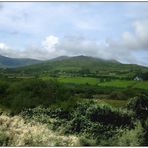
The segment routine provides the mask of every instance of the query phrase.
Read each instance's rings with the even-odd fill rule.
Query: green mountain
[[[59,61],[64,60],[69,58],[71,57],[65,56],[61,56],[51,59],[51,61]]]
[[[16,73],[20,73],[32,75],[34,74],[45,75],[49,76],[50,75],[59,75],[86,76],[103,76],[122,77],[129,77],[133,76],[138,73],[148,71],[148,68],[141,66],[133,64],[123,64],[115,60],[106,60],[98,58],[91,57],[85,56],[77,56],[73,57],[61,57],[46,61],[45,61],[41,63],[23,67],[12,69],[10,70]]]
[[[36,64],[40,62],[39,60],[30,59],[24,58],[13,58],[7,57],[0,55],[0,68],[11,68],[25,66],[33,64]]]

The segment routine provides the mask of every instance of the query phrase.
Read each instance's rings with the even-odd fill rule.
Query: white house
[[[141,77],[137,76],[133,79],[136,81],[142,81],[143,79]]]

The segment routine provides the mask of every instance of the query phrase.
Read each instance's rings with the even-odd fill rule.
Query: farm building
[[[141,81],[144,80],[140,77],[137,76],[133,79],[136,81]]]

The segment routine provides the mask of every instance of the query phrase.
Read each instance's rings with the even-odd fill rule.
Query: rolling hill
[[[59,61],[64,60],[69,58],[71,57],[65,56],[61,56],[51,59],[51,61]]]
[[[69,57],[64,56],[53,59],[37,64],[27,66],[18,68],[11,69],[10,71],[13,72],[18,73],[22,72],[21,73],[33,75],[33,74],[52,75],[77,75],[75,76],[80,75],[86,74],[89,76],[94,76],[92,75],[101,76],[119,76],[123,77],[132,76],[139,72],[148,71],[148,68],[141,66],[133,64],[123,64],[115,60],[106,60],[98,58],[91,57],[87,56],[81,56],[83,55],[79,56]]]
[[[25,66],[33,64],[37,64],[38,63],[42,61],[32,59],[22,58],[13,58],[7,57],[0,55],[0,68],[11,68]]]

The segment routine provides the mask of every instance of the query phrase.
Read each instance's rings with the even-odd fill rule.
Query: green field
[[[98,84],[99,86],[110,87],[116,87],[125,88],[129,87],[143,89],[148,89],[148,81],[135,81],[129,80],[131,81],[125,80],[113,80],[115,81],[105,82]]]
[[[134,86],[134,88],[147,89],[148,89],[148,81],[143,81],[136,83]]]
[[[124,88],[132,86],[136,84],[137,83],[139,83],[131,80],[111,80],[113,81],[100,83],[97,85],[102,86],[103,86],[107,87],[105,86],[110,87],[119,87]]]
[[[100,82],[100,80],[96,78],[88,77],[60,77],[56,78],[59,82],[66,83],[82,84],[87,84],[100,86],[105,87],[110,87],[125,88],[129,87],[143,89],[148,89],[148,81],[142,81],[126,80],[113,80],[105,82]],[[42,77],[43,80],[54,79],[51,77]]]
[[[86,77],[59,77],[58,80],[63,83],[71,83],[82,84],[86,84],[95,85],[99,82],[98,81],[96,78]]]
[[[56,79],[60,82],[65,83],[69,83],[80,84],[84,84],[97,85],[99,81],[100,80],[95,79],[97,78],[85,77],[60,77],[56,78],[50,77],[42,77],[43,80]]]

